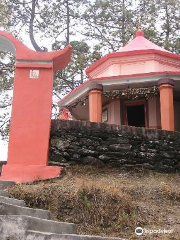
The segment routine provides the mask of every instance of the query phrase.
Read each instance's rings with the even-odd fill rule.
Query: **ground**
[[[176,240],[180,239],[180,173],[168,174],[159,173],[145,170],[123,171],[119,169],[105,167],[100,169],[94,167],[80,166],[65,168],[61,177],[53,180],[41,181],[29,184],[22,184],[9,188],[9,192],[12,196],[26,201],[27,206],[51,210],[52,220],[74,222],[77,226],[78,233],[83,234],[90,234],[94,235],[122,237],[130,239],[157,240]],[[138,237],[135,233],[135,227],[141,227],[150,230],[173,230],[173,233],[166,233],[146,234]]]

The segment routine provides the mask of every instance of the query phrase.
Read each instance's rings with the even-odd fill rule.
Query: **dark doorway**
[[[142,105],[137,105],[131,106],[127,106],[127,122],[129,126],[144,127],[145,127],[145,113],[144,104]]]

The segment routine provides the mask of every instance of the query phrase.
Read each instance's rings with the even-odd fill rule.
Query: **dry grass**
[[[96,235],[122,237],[130,239],[137,239],[134,230],[138,226],[148,229],[173,229],[173,234],[155,234],[138,237],[138,239],[172,240],[180,240],[180,174],[162,174],[149,171],[139,171],[127,172],[116,169],[102,168],[104,169],[98,169],[90,167],[79,166],[71,168],[66,168],[65,174],[61,178],[47,181],[42,181],[30,184],[22,184],[9,188],[9,191],[12,196],[26,201],[27,206],[51,210],[53,220],[73,222],[77,225],[78,232],[82,234],[91,234]]]

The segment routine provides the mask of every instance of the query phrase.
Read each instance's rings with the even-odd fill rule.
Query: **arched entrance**
[[[3,166],[1,179],[8,180],[12,180],[18,182],[25,182],[56,177],[59,175],[61,169],[58,167],[53,167],[47,166],[48,162],[48,158],[49,138],[51,122],[52,99],[53,83],[53,78],[54,72],[63,68],[69,63],[71,54],[71,47],[69,46],[62,50],[54,52],[36,52],[31,50],[11,35],[0,30],[0,50],[4,51],[8,51],[14,54],[16,58],[15,69],[15,74],[13,98],[10,132],[7,165]]]

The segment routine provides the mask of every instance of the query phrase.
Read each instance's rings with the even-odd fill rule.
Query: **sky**
[[[0,161],[8,160],[7,159],[8,144],[7,140],[2,140],[1,134],[0,136]],[[13,95],[13,91],[12,90],[8,90],[10,91],[2,92],[0,94],[0,103],[1,105],[5,104],[5,105],[9,103],[9,100],[10,102]],[[2,117],[5,113],[9,115],[6,115],[5,120],[7,120],[11,114],[11,106],[6,107],[8,108],[1,108],[0,111],[0,115],[2,115]]]
[[[8,142],[6,141],[2,141],[4,140],[0,139],[0,161],[6,161],[7,159],[7,154],[8,146]]]

